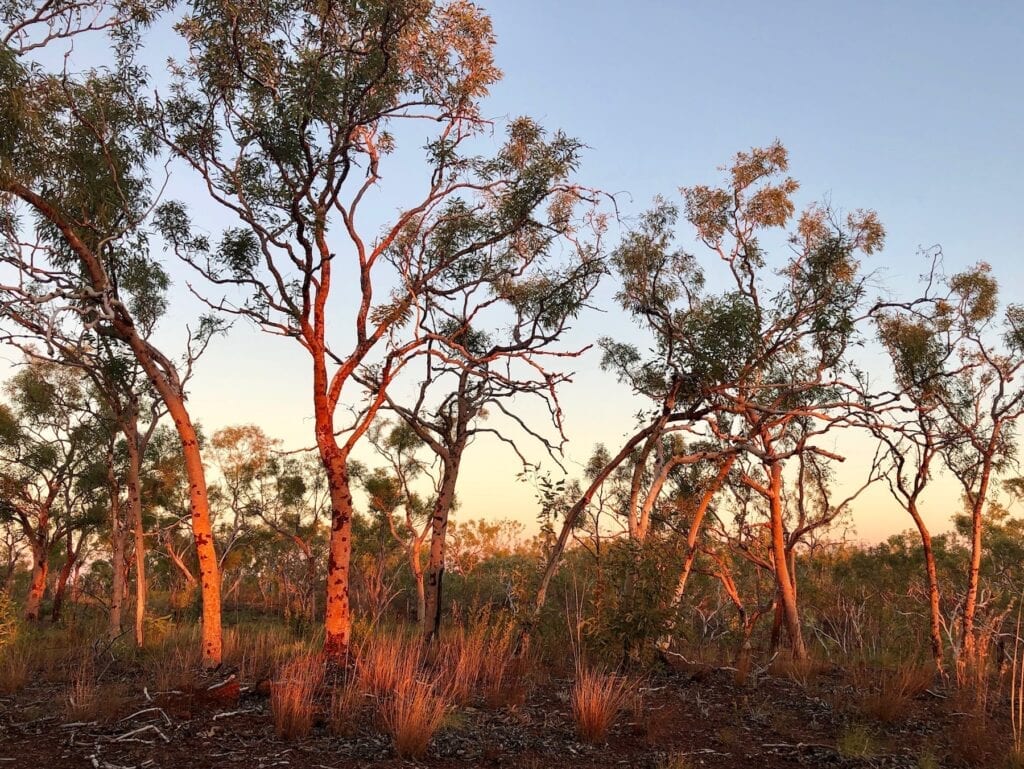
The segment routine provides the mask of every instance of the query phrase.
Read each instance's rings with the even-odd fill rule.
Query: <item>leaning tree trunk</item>
[[[683,566],[671,599],[669,617],[665,632],[656,645],[664,652],[671,646],[673,633],[675,628],[675,619],[683,598],[688,580],[695,562],[698,549],[698,541],[704,518],[712,502],[724,483],[736,459],[736,455],[732,454],[722,463],[714,480],[705,490],[700,499],[687,533],[687,548]]]
[[[200,584],[203,604],[202,641],[202,665],[207,668],[219,666],[222,655],[222,638],[219,572],[213,537],[205,476],[196,432],[184,403],[184,393],[174,364],[141,336],[124,303],[115,300],[109,305],[111,331],[128,345],[160,396],[173,420],[181,442],[189,488],[193,532],[200,573]],[[54,205],[17,181],[5,180],[3,190],[20,198],[56,227],[81,264],[83,274],[95,295],[105,300],[116,299],[116,292],[102,261]]]
[[[917,527],[921,541],[925,563],[929,598],[930,624],[929,628],[932,657],[938,673],[944,674],[944,662],[943,645],[941,631],[941,615],[940,594],[934,550],[931,535],[924,521],[921,517],[915,502],[911,502],[908,510]]]
[[[776,580],[776,584],[781,606],[781,618],[786,628],[790,641],[794,658],[803,660],[806,655],[798,611],[796,593],[789,567],[782,508],[782,466],[780,462],[773,462],[770,467],[770,522],[773,562]]]
[[[551,581],[557,572],[563,554],[580,516],[589,504],[594,495],[612,472],[630,455],[635,447],[651,433],[653,426],[640,431],[624,444],[619,453],[596,475],[587,489],[571,508],[566,512],[560,532],[548,557],[531,609],[526,612],[519,629],[517,641],[517,654],[524,655],[529,647],[530,637],[545,605],[547,594]]]

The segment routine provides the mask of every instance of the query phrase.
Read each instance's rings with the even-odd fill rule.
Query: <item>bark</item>
[[[142,517],[141,482],[141,459],[137,432],[132,425],[126,432],[128,456],[127,490],[130,515],[133,529],[135,570],[136,574],[134,636],[136,646],[142,648],[144,644],[144,630],[147,596],[147,583],[145,563],[146,550]]]
[[[431,523],[431,540],[429,558],[425,581],[424,611],[425,617],[423,628],[425,638],[429,640],[436,638],[441,626],[442,588],[445,566],[448,524],[451,507],[453,503],[461,459],[461,450],[451,453],[449,460],[444,463],[442,483],[434,506]]]
[[[908,506],[908,511],[912,517],[919,533],[925,561],[929,599],[930,621],[930,627],[929,631],[932,656],[938,673],[943,673],[944,669],[943,645],[941,631],[941,618],[940,595],[937,571],[931,535],[918,510],[915,502],[912,499]]]
[[[202,628],[201,651],[203,667],[208,669],[219,666],[222,660],[221,587],[218,560],[214,544],[205,476],[197,435],[181,397],[169,392],[164,401],[179,433],[189,486],[193,536],[196,548],[202,604]]]
[[[332,516],[327,577],[324,651],[327,656],[337,661],[343,660],[348,654],[351,637],[350,571],[353,504],[349,475],[345,459],[340,450],[331,446],[320,451],[327,472],[332,508]]]
[[[32,571],[30,585],[24,612],[25,619],[29,621],[35,621],[39,619],[40,606],[45,593],[49,568],[48,548],[46,543],[33,542],[31,546],[32,554]]]
[[[770,475],[769,498],[771,518],[770,524],[774,570],[781,608],[781,617],[789,637],[794,658],[805,659],[806,653],[799,617],[795,587],[790,572],[782,509],[782,463],[775,462],[770,465]]]
[[[970,664],[976,663],[977,647],[976,628],[975,628],[982,550],[983,511],[991,476],[991,461],[998,437],[999,431],[994,429],[990,444],[990,449],[985,458],[977,493],[970,495],[972,504],[971,554],[966,595],[963,612],[962,635],[962,646],[965,663]]]
[[[115,473],[112,453],[108,453],[108,486],[110,494],[111,537],[113,578],[112,593],[108,621],[108,638],[112,640],[120,636],[122,629],[122,603],[125,593],[125,539],[122,528],[119,485]]]

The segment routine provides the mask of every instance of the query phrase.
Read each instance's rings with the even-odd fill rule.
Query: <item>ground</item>
[[[0,700],[0,766],[55,769],[250,768],[348,769],[358,767],[512,767],[530,769],[549,767],[651,767],[655,769],[806,767],[907,767],[1005,766],[1008,725],[997,719],[980,720],[952,704],[955,693],[936,686],[923,690],[900,706],[900,713],[871,718],[863,710],[864,694],[849,675],[837,669],[817,671],[811,679],[761,671],[739,686],[732,670],[695,667],[660,672],[637,684],[637,694],[621,712],[605,745],[584,745],[575,735],[568,692],[572,681],[555,677],[537,678],[525,700],[487,708],[482,702],[452,711],[420,761],[398,759],[387,736],[366,724],[349,736],[335,736],[320,722],[309,738],[289,741],[276,737],[264,686],[244,685],[215,697],[191,693],[156,693],[132,680],[119,681],[116,697],[102,717],[86,722],[70,720],[63,705],[68,696],[68,684],[39,680]]]

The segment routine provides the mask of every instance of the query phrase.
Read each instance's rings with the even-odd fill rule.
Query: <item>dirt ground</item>
[[[453,712],[433,740],[427,756],[419,762],[397,758],[387,736],[365,726],[349,737],[333,736],[321,722],[309,738],[288,742],[275,736],[267,696],[254,686],[242,686],[235,697],[209,702],[188,694],[153,694],[136,682],[126,681],[112,710],[100,721],[68,722],[63,704],[68,698],[67,684],[33,681],[16,695],[0,697],[0,768],[36,769],[263,768],[344,769],[359,767],[513,767],[520,769],[551,767],[651,767],[655,769],[806,767],[886,767],[916,769],[969,766],[1005,766],[1009,725],[996,719],[983,723],[952,705],[949,692],[931,689],[916,696],[901,715],[885,720],[867,718],[857,709],[858,693],[841,671],[825,671],[804,685],[786,677],[764,674],[740,687],[728,670],[701,669],[660,673],[639,685],[635,700],[622,711],[605,745],[585,745],[578,740],[573,729],[567,680],[550,679],[534,685],[524,703],[493,708],[468,706]]]

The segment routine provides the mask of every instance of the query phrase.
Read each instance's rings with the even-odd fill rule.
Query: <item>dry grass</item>
[[[828,664],[816,659],[809,654],[802,658],[796,658],[790,652],[781,653],[773,659],[769,667],[770,673],[775,676],[787,678],[804,688],[808,687],[815,678],[830,668]]]
[[[411,675],[400,680],[392,695],[384,700],[381,710],[382,720],[398,755],[404,758],[419,758],[425,754],[431,738],[441,725],[450,706],[450,702],[441,689],[429,681],[420,681]]]
[[[531,684],[536,661],[535,657],[515,654],[517,626],[511,621],[492,628],[487,632],[479,676],[479,685],[482,690],[484,701],[487,706],[492,708],[520,706],[524,703]]]
[[[395,632],[381,632],[364,639],[358,652],[354,680],[334,690],[332,697],[332,729],[343,733],[355,725],[367,698],[376,702],[375,714],[380,726],[391,736],[396,752],[403,757],[416,758],[424,755],[431,738],[440,726],[451,704],[450,690],[457,686],[467,698],[475,680],[472,645],[459,643],[457,650],[441,657],[439,674],[432,680],[422,679],[423,651],[419,638]]]
[[[862,714],[883,722],[893,722],[908,715],[911,701],[925,691],[934,682],[936,673],[933,663],[906,662],[901,664],[893,671],[881,671],[880,677],[872,681],[870,672],[864,671],[854,677],[861,679],[855,683],[857,690],[864,692],[857,707]]]
[[[467,632],[460,627],[456,635],[445,648],[442,657],[442,664],[446,680],[446,687],[453,704],[464,705],[470,702],[476,690],[482,674],[483,668],[488,656],[488,634],[486,625],[482,622],[477,624]]]
[[[377,698],[382,698],[397,690],[400,682],[415,676],[421,661],[421,647],[418,640],[398,633],[380,633],[379,635],[365,639],[357,653],[356,673],[358,684],[363,691]]]
[[[578,735],[583,741],[594,744],[603,743],[620,710],[627,701],[634,688],[625,677],[596,670],[579,667],[571,695],[572,710]]]
[[[357,731],[367,703],[366,693],[358,684],[354,677],[347,677],[343,680],[332,686],[329,719],[330,733],[340,736],[349,737],[354,735]]]
[[[306,653],[295,657],[282,666],[276,678],[270,685],[270,702],[276,734],[286,739],[294,739],[308,736],[312,728],[315,712],[315,698],[324,678],[324,663],[320,656],[312,653]]]
[[[157,691],[187,690],[193,686],[200,666],[200,653],[198,640],[192,638],[190,633],[183,636],[174,635],[167,638],[160,646],[149,651],[146,666],[147,673]]]
[[[94,658],[90,652],[79,657],[72,667],[68,693],[68,703],[65,711],[69,719],[80,721],[104,721],[114,719],[122,709],[125,698],[125,688],[121,685],[101,685],[98,680]]]
[[[5,649],[0,658],[0,694],[11,694],[23,688],[28,681],[33,659],[29,649],[21,644],[15,644]]]

